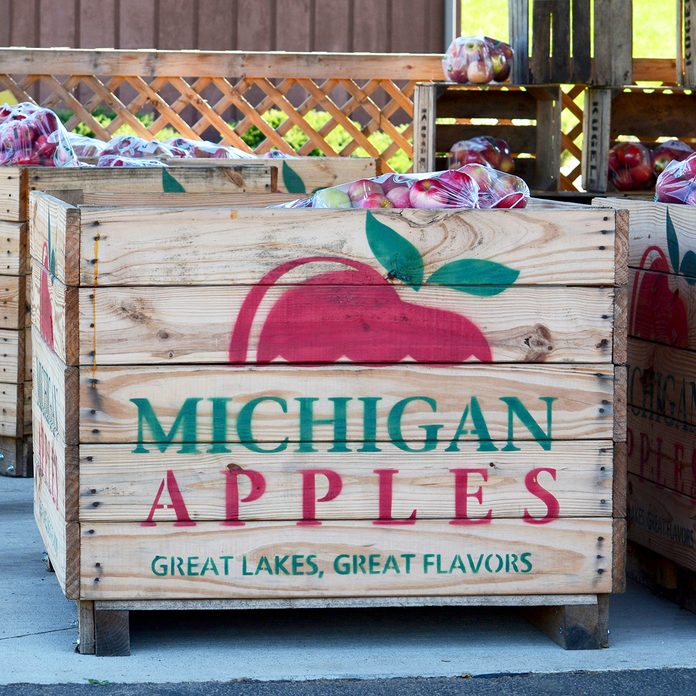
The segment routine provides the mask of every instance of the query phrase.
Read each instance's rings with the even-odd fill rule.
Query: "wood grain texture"
[[[24,382],[25,376],[25,354],[27,330],[0,329],[0,381],[8,383],[14,383],[18,384]]]
[[[693,513],[696,508],[696,499],[676,492],[629,473],[628,538],[691,570],[696,572],[696,518]]]
[[[17,330],[26,326],[27,308],[26,283],[24,276],[18,276],[9,275],[5,276],[0,276],[0,329],[12,329]]]
[[[609,441],[557,442],[546,452],[533,443],[521,443],[517,452],[423,453],[417,456],[391,452],[347,454],[335,462],[322,453],[263,454],[235,451],[225,454],[178,455],[171,453],[134,454],[130,446],[83,445],[80,449],[80,521],[146,521],[159,487],[169,471],[173,473],[192,520],[226,520],[226,472],[252,470],[265,478],[265,492],[258,500],[240,505],[241,520],[302,520],[302,470],[330,468],[342,478],[342,490],[334,502],[317,505],[320,519],[379,519],[380,479],[374,470],[395,469],[393,517],[406,519],[415,508],[419,519],[455,519],[455,479],[452,468],[476,469],[469,487],[473,492],[482,486],[482,503],[470,500],[470,516],[481,518],[491,509],[493,518],[522,518],[526,513],[539,520],[549,514],[547,504],[529,491],[524,478],[534,469],[543,468],[538,482],[558,500],[560,517],[612,516],[612,446]],[[177,521],[173,509],[163,509],[154,514],[155,521]],[[240,498],[250,493],[250,480],[242,474],[239,478]],[[326,477],[318,476],[319,487],[324,486]]]
[[[129,612],[124,610],[116,611],[94,610],[95,637],[95,648],[94,652],[97,657],[112,656],[130,656]]]
[[[377,162],[376,158],[360,157],[295,157],[287,159],[248,158],[237,160],[196,159],[192,160],[166,159],[168,166],[177,168],[184,167],[189,168],[197,166],[216,167],[244,166],[254,164],[276,168],[277,191],[281,193],[293,193],[300,195],[305,192],[309,195],[316,189],[334,186],[364,178],[377,176]],[[289,184],[288,177],[283,173],[288,167],[301,178],[305,191],[301,191]]]
[[[28,242],[27,223],[0,221],[0,272],[4,275],[22,275],[27,272]],[[0,174],[0,182],[3,178]]]
[[[693,279],[685,276],[652,271],[631,269],[631,281],[629,287],[633,298],[628,329],[631,336],[673,347],[676,343],[680,348],[696,349],[696,288]]]
[[[628,462],[628,450],[630,441],[630,435],[627,442],[615,442],[613,449],[613,464],[612,479],[613,485],[612,494],[613,504],[613,516],[616,518],[624,518],[626,514],[627,478]]]
[[[582,366],[528,365],[489,366],[469,364],[456,367],[405,365],[393,367],[367,367],[337,365],[326,368],[298,367],[226,368],[202,367],[100,367],[80,372],[80,443],[133,443],[137,434],[137,409],[132,399],[147,399],[167,433],[187,397],[203,398],[197,405],[197,442],[211,442],[211,397],[230,397],[227,409],[231,439],[235,441],[231,431],[241,406],[250,399],[264,394],[286,400],[288,412],[283,414],[281,403],[260,403],[254,414],[254,439],[273,443],[287,435],[292,442],[298,438],[300,397],[322,396],[313,406],[314,419],[333,418],[335,404],[324,397],[329,383],[332,395],[352,399],[347,403],[346,441],[363,439],[361,397],[381,397],[378,407],[376,440],[388,438],[383,420],[398,401],[421,394],[437,400],[437,413],[426,403],[416,403],[406,411],[402,420],[403,437],[423,445],[423,424],[443,424],[440,441],[453,436],[471,396],[477,396],[492,440],[508,437],[508,408],[500,398],[518,397],[534,418],[546,428],[548,403],[552,404],[553,418],[552,439],[613,439],[614,368],[600,365]],[[312,440],[333,439],[333,426],[316,425]],[[516,424],[516,437],[528,440],[530,432]],[[146,426],[142,436],[149,442],[152,435]],[[540,398],[556,399],[549,403]]]
[[[94,654],[95,650],[95,615],[94,602],[85,600],[77,600],[78,626],[78,640],[77,651],[81,654]]]
[[[559,519],[540,534],[538,529],[515,520],[461,528],[437,521],[424,521],[415,529],[377,527],[365,522],[326,523],[318,527],[301,527],[286,523],[252,523],[244,527],[224,528],[213,522],[183,527],[161,524],[151,528],[125,523],[96,523],[82,526],[82,571],[81,599],[122,599],[312,597],[502,594],[585,593],[610,592],[611,586],[612,521],[608,519]],[[311,575],[308,563],[294,575],[264,573],[243,575],[243,558],[248,572],[254,573],[263,555],[274,565],[276,556],[293,556],[312,557],[318,571]],[[378,556],[380,573],[355,573],[339,574],[343,555]],[[157,557],[157,569],[171,557],[182,557],[183,572],[188,573],[188,557],[192,558],[194,576],[184,576],[176,575],[159,578],[150,568]],[[447,573],[456,554],[460,554],[464,564],[483,558],[477,573],[469,565],[465,572]],[[518,559],[525,552],[532,567],[525,573],[515,572],[511,563],[512,553],[517,556],[517,569],[528,568]],[[201,577],[202,565],[209,556],[220,566],[217,576],[209,570]],[[384,571],[389,554],[401,561],[400,572]],[[445,574],[426,564],[425,554],[436,561],[439,553]],[[408,574],[402,554],[415,554]],[[232,556],[225,575],[222,556]],[[505,572],[506,558],[510,572]]]
[[[611,107],[612,93],[611,89],[591,87],[586,91],[583,115],[582,187],[588,191],[603,192],[607,190],[608,173],[609,133],[611,118]]]
[[[682,494],[696,498],[696,447],[693,427],[672,419],[662,419],[639,407],[629,408],[627,449],[629,471],[643,478]]]
[[[171,287],[79,289],[65,286],[58,280],[48,284],[53,310],[53,328],[56,352],[68,364],[94,365],[202,363],[206,364],[227,363],[232,328],[251,289],[247,286],[227,287]],[[395,287],[395,294],[409,306],[427,307],[455,314],[438,314],[438,323],[431,326],[433,346],[448,332],[457,335],[455,321],[461,316],[467,317],[482,331],[490,346],[493,362],[609,362],[612,358],[612,343],[622,331],[622,326],[615,327],[614,289],[608,288],[511,287],[502,294],[488,297],[475,296],[450,287],[424,287],[418,293],[403,285]],[[324,306],[316,308],[322,322],[334,325],[337,336],[351,320],[364,292],[358,286],[336,286],[331,315]],[[290,293],[302,292],[295,286],[276,286],[269,289],[252,322],[247,362],[257,361],[261,330],[274,306]],[[39,297],[41,267],[35,262],[33,297]],[[295,316],[286,316],[286,333],[292,336]],[[305,307],[320,301],[310,292]],[[370,318],[365,315],[364,331],[370,331]],[[375,337],[383,329],[374,325]],[[39,325],[38,312],[33,321]]]
[[[257,282],[264,274],[289,258],[329,255],[366,263],[384,275],[386,270],[376,262],[365,233],[366,213],[358,210],[247,210],[241,209],[175,210],[80,210],[82,233],[79,265],[79,283],[90,287],[112,285],[231,285]],[[519,270],[518,284],[554,284],[613,285],[614,277],[613,224],[607,224],[601,211],[558,209],[519,211],[474,210],[466,211],[407,210],[375,213],[376,218],[410,241],[422,255],[426,278],[446,262],[461,258],[488,259]],[[32,257],[37,259],[47,234],[47,221],[50,208],[57,256],[65,255],[64,221],[58,219],[59,212],[68,212],[54,199],[39,194],[31,243]],[[70,285],[75,284],[76,258],[67,259],[68,277],[66,282],[66,260],[56,259],[56,277]],[[191,230],[196,229],[196,244],[192,243]],[[322,269],[310,264],[312,275]]]
[[[628,388],[627,384],[628,374],[627,366],[623,365],[614,366],[614,397],[612,405],[612,410],[614,418],[614,436],[613,438],[615,442],[625,442],[627,437],[627,415],[628,401],[627,396]]]
[[[678,242],[680,262],[689,251],[696,253],[696,211],[691,206],[636,200],[628,198],[616,199],[609,198],[596,200],[596,205],[607,205],[628,210],[630,214],[629,245],[629,266],[634,269],[639,269],[652,262],[654,257],[644,257],[650,247],[659,247],[671,273],[675,272],[670,256],[667,243],[667,213],[669,213]]]
[[[32,410],[39,413],[44,418],[48,432],[67,445],[77,445],[78,419],[78,373],[77,368],[66,366],[46,344],[35,328],[32,337],[33,363],[33,391]]]
[[[593,80],[594,84],[619,87],[633,83],[632,58],[632,3],[625,0],[603,0],[600,7],[595,5],[594,38],[594,51]]]
[[[626,591],[626,565],[627,543],[627,521],[625,517],[613,519],[612,577],[612,593],[622,593]]]
[[[687,426],[690,432],[696,431],[696,353],[691,351],[676,349],[638,339],[630,339],[629,344],[629,379],[628,399],[633,411],[653,414],[655,421],[667,423],[679,423]]]

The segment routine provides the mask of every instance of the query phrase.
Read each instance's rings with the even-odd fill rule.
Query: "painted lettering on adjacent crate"
[[[36,419],[35,424],[34,443],[36,470],[36,476],[48,492],[51,499],[57,508],[59,507],[59,499],[58,480],[59,476],[58,465],[58,457],[52,442],[45,429],[42,419]]]
[[[686,527],[675,521],[668,511],[660,511],[633,501],[629,497],[629,502],[627,506],[627,515],[629,524],[676,545],[691,550],[696,549],[696,533],[693,527]]]
[[[59,392],[58,386],[54,384],[49,372],[35,354],[33,378],[36,383],[34,390],[34,400],[32,407],[41,413],[51,433],[57,436],[60,434],[58,410],[59,399],[63,397]]]
[[[528,574],[534,570],[533,553],[529,551],[516,552],[462,553],[447,555],[435,552],[390,554],[339,554],[327,559],[320,559],[316,554],[258,555],[223,555],[215,557],[154,555],[150,564],[150,572],[157,577],[191,577],[314,576],[322,579],[327,573],[340,576],[435,575],[474,575]]]

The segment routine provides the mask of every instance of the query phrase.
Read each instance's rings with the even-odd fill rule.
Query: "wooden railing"
[[[376,54],[160,51],[145,50],[21,49],[0,49],[0,84],[19,100],[33,100],[51,108],[68,110],[74,114],[67,124],[72,129],[82,122],[99,137],[107,139],[123,125],[129,125],[136,134],[151,139],[166,127],[190,138],[205,137],[250,150],[242,138],[255,126],[264,138],[254,149],[259,154],[275,148],[291,154],[293,150],[284,138],[295,127],[308,138],[296,151],[303,156],[315,151],[328,156],[350,156],[359,151],[378,159],[382,171],[390,171],[389,160],[400,152],[410,161],[413,154],[413,92],[416,81],[442,80],[441,56],[430,54]],[[578,182],[582,125],[581,88],[569,86],[563,108],[573,115],[563,136],[563,147],[576,166],[563,177],[563,188],[574,188]],[[634,60],[634,79],[673,83],[676,75],[675,60]],[[326,113],[325,122],[312,126],[305,117],[312,109]],[[274,126],[262,117],[275,109],[288,117]],[[93,116],[99,110],[111,112],[116,118],[106,124]],[[339,145],[331,135],[339,126],[344,131]],[[145,124],[136,116],[150,114]]]

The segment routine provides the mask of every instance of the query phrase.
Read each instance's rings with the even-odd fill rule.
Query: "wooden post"
[[[694,54],[694,46],[696,46],[696,4],[696,0],[682,0],[683,10],[683,29],[677,41],[679,49],[683,46],[683,68],[679,61],[677,67],[678,76],[683,71],[683,85],[690,86],[696,85],[696,60]]]
[[[594,35],[594,75],[593,84],[605,86],[620,86],[633,83],[632,68],[632,0],[605,0],[601,3],[595,3]]]
[[[608,177],[608,156],[610,144],[610,123],[612,91],[606,88],[588,88],[586,94],[583,121],[584,143],[583,141],[582,180],[583,188],[588,191],[599,192],[606,192]]]
[[[529,0],[509,0],[509,27],[510,43],[514,51],[514,56],[511,81],[514,84],[527,84],[529,80],[529,49],[528,45],[529,23],[528,17],[529,7]]]
[[[95,608],[94,613],[95,637],[95,656],[130,656],[129,610],[108,610]]]
[[[78,616],[78,639],[77,652],[84,654],[95,654],[95,632],[94,601],[76,600]]]
[[[413,143],[414,149],[413,172],[429,172],[435,170],[435,127],[437,88],[435,83],[416,84],[414,95],[414,134]]]
[[[557,190],[559,185],[560,167],[560,128],[562,104],[557,94],[543,88],[529,88],[531,92],[537,97],[536,160],[536,166],[534,186],[540,190]]]
[[[572,81],[577,84],[585,84],[591,81],[591,55],[590,51],[591,45],[590,37],[591,33],[591,11],[590,0],[572,0],[572,50],[573,54],[572,65]]]
[[[584,650],[608,647],[608,595],[601,594],[597,596],[597,603],[590,605],[573,605],[529,608],[525,611],[528,620],[563,648],[569,650]]]

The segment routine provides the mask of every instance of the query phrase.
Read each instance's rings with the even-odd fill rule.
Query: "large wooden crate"
[[[447,154],[453,144],[460,140],[480,135],[504,138],[510,145],[515,163],[515,173],[525,179],[531,188],[543,191],[558,190],[560,183],[561,118],[562,98],[560,86],[543,87],[477,86],[434,82],[417,84],[414,96],[414,171],[423,172],[447,169]]]
[[[584,137],[583,143],[582,174],[583,187],[586,191],[604,193],[613,188],[608,182],[608,157],[610,148],[623,136],[630,136],[651,147],[661,138],[676,138],[684,141],[696,148],[696,96],[691,89],[672,87],[630,87],[619,89],[597,88],[592,87],[586,91],[583,127]]]
[[[76,205],[44,193],[34,193],[31,231],[36,465],[35,511],[39,529],[66,597],[79,601],[82,652],[127,652],[129,609],[450,604],[540,605],[537,619],[567,648],[606,644],[606,596],[623,588],[624,527],[626,225],[622,214],[566,204],[511,211],[407,210],[400,211],[141,208]],[[47,269],[41,261],[49,244],[56,263]]]
[[[515,52],[513,67],[513,82],[520,84],[572,83],[606,85],[624,85],[633,83],[632,38],[632,6],[625,0],[603,0],[591,6],[590,0],[562,0],[556,2],[547,0],[509,0],[510,42]],[[594,59],[591,59],[591,35],[594,34]]]
[[[690,206],[610,199],[597,201],[598,205],[612,204],[630,210],[630,286],[632,293],[629,322],[628,417],[628,535],[630,540],[658,554],[663,563],[652,562],[654,579],[659,580],[658,571],[680,590],[684,603],[696,608],[696,425],[696,236],[696,211]],[[664,558],[676,565],[677,569],[666,572]]]
[[[223,194],[274,192],[277,188],[278,169],[267,161],[253,164],[242,162],[226,167],[182,167],[172,171],[159,169],[2,167],[0,173],[0,475],[30,476],[32,472],[31,443],[31,341],[28,286],[31,272],[28,249],[29,192],[33,190],[76,192],[89,196],[98,192],[125,196],[130,200],[152,205],[165,199],[173,205],[185,192],[190,205],[190,196],[201,205],[209,205]]]

